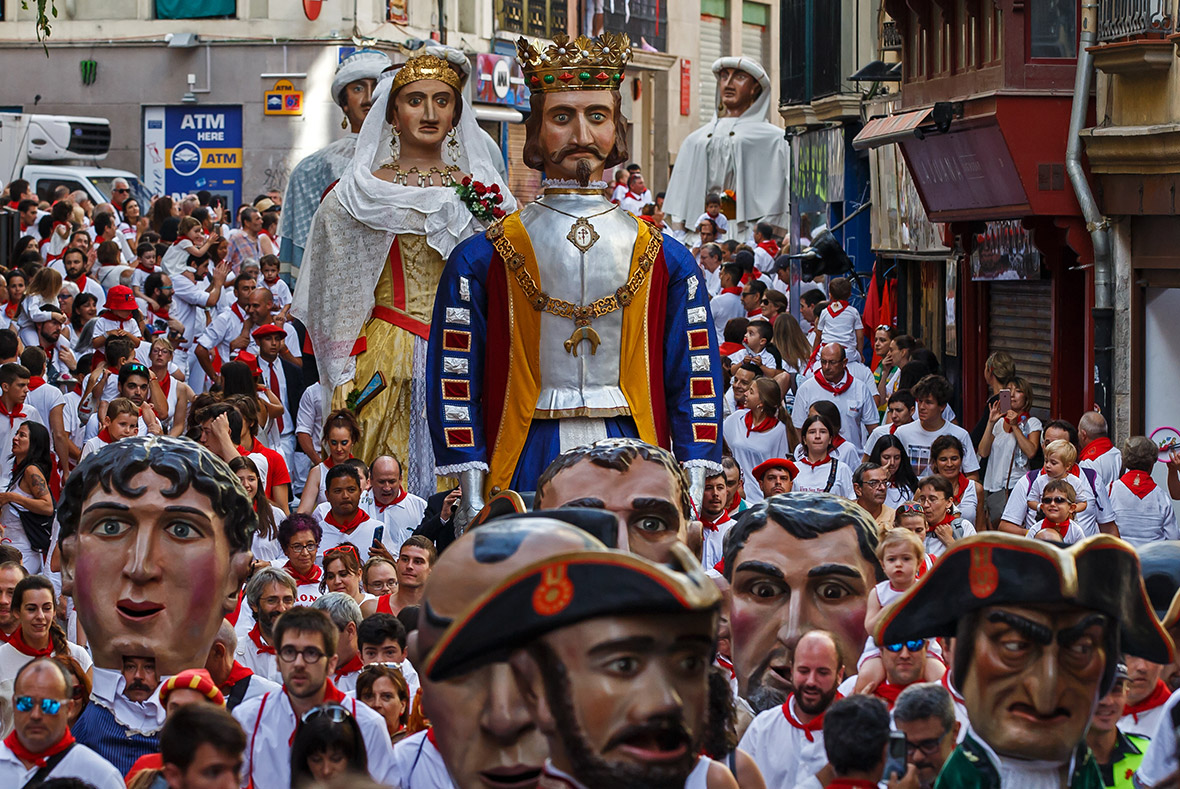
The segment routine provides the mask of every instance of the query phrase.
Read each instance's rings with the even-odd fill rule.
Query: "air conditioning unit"
[[[105,159],[110,149],[111,135],[110,121],[104,118],[45,115],[28,115],[28,125],[26,130],[27,150],[29,160],[47,162],[84,159],[94,161]]]

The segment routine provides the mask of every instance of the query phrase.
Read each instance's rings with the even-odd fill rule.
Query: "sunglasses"
[[[898,514],[902,515],[917,514],[925,514],[923,506],[916,502],[910,502],[903,503],[897,510]]]
[[[112,190],[112,191],[116,193],[127,193],[131,192],[129,188],[116,188]]]
[[[937,752],[943,739],[945,739],[948,732],[944,732],[940,737],[931,738],[917,742],[906,741],[907,755],[911,755],[916,751],[920,751],[927,755],[932,755]]]
[[[895,644],[885,645],[883,648],[892,653],[900,653],[904,648],[910,652],[918,652],[926,646],[926,639],[918,639],[916,640],[910,640]]]
[[[331,559],[343,555],[352,555],[356,560],[358,564],[361,564],[359,553],[355,546],[348,544],[335,547],[325,552],[324,557],[325,564]]]
[[[330,703],[309,709],[301,718],[301,722],[305,723],[314,718],[324,716],[328,718],[332,723],[339,724],[352,717],[351,713],[344,707],[338,704]]]
[[[32,711],[38,703],[43,713],[50,715],[57,715],[61,709],[62,705],[68,700],[63,700],[48,698],[42,698],[38,700],[30,696],[19,696],[14,699],[14,703],[16,710],[26,713]]]
[[[1059,505],[1071,503],[1066,497],[1056,496],[1046,496],[1041,499],[1041,504],[1055,504]]]

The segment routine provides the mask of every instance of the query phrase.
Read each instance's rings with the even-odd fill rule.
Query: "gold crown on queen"
[[[617,89],[622,81],[625,66],[632,56],[630,41],[626,34],[604,33],[595,38],[581,36],[571,40],[565,33],[555,36],[552,44],[540,47],[534,45],[522,37],[517,40],[518,58],[528,86],[532,92],[548,92],[595,89],[600,90]]]
[[[432,55],[419,55],[408,60],[394,75],[391,92],[395,92],[400,88],[413,82],[430,79],[441,81],[460,93],[461,89],[459,77],[455,71],[446,60]]]

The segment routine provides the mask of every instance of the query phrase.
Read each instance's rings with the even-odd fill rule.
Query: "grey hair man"
[[[343,592],[333,592],[321,596],[312,604],[312,608],[325,611],[339,631],[337,646],[337,664],[331,680],[336,687],[343,691],[355,691],[357,679],[363,666],[358,646],[357,630],[363,618],[361,608],[354,598]]]
[[[252,575],[245,587],[245,598],[256,623],[236,650],[236,660],[255,673],[275,682],[281,682],[274,647],[271,640],[273,625],[280,615],[294,606],[297,596],[297,584],[293,577],[284,570],[276,567],[264,567]]]
[[[956,746],[961,727],[951,695],[940,683],[915,683],[905,688],[898,697],[893,708],[893,718],[896,728],[906,736],[907,746],[907,762],[917,770],[917,776],[922,789],[930,789],[943,765]]]

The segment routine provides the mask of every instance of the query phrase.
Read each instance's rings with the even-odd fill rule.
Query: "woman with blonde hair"
[[[811,348],[804,333],[795,318],[784,311],[778,315],[773,325],[773,343],[780,355],[782,372],[775,376],[784,400],[784,404],[789,411],[793,405],[798,376],[804,372],[810,358]]]

